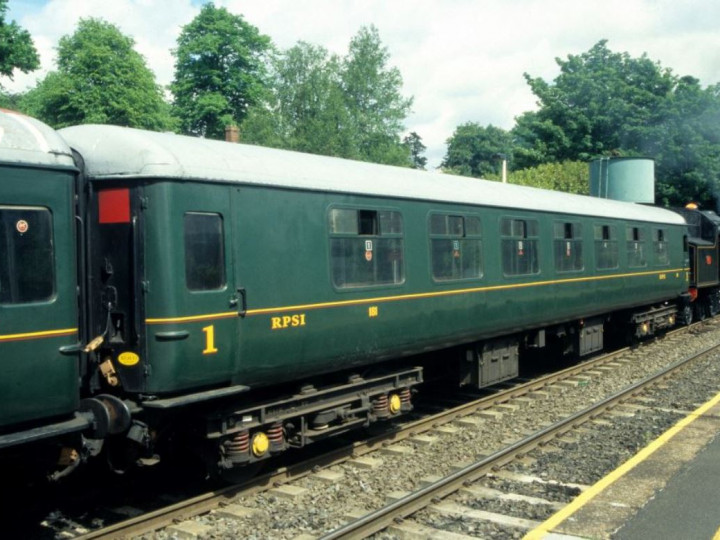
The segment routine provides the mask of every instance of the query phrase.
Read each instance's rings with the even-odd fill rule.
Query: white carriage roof
[[[53,166],[74,166],[71,150],[58,133],[45,124],[35,119],[16,112],[0,109],[0,162]]]
[[[83,156],[89,177],[93,179],[155,179],[204,180],[273,186],[292,189],[337,192],[396,198],[427,200],[515,209],[523,209],[684,225],[684,219],[676,213],[658,208],[495,182],[348,160],[184,136],[111,126],[84,125],[59,130],[62,137]]]

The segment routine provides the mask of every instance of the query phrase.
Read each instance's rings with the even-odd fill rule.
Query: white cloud
[[[44,6],[33,11],[22,10],[25,15],[16,22],[31,33],[41,57],[42,66],[40,70],[26,75],[20,73],[15,76],[14,82],[5,86],[17,92],[32,86],[50,70],[55,69],[56,48],[60,37],[74,33],[79,19],[92,17],[101,18],[118,26],[124,34],[132,36],[136,43],[135,49],[145,57],[150,68],[154,70],[159,83],[166,84],[171,80],[173,72],[173,62],[171,51],[175,46],[181,27],[191,21],[199,9],[192,7],[190,0],[106,0],[49,0]],[[9,16],[13,17],[12,10]]]
[[[300,40],[322,45],[334,53],[345,54],[349,41],[362,25],[375,24],[391,55],[391,64],[399,68],[404,78],[404,93],[415,97],[413,114],[407,120],[408,131],[417,131],[428,148],[429,163],[437,167],[445,152],[445,142],[457,125],[470,121],[510,128],[516,116],[534,107],[535,100],[523,77],[523,72],[552,80],[559,71],[554,58],[583,53],[601,39],[609,39],[609,48],[638,56],[644,53],[679,75],[696,75],[704,85],[720,82],[720,36],[714,27],[720,18],[720,3],[710,0],[591,0],[582,3],[566,0],[391,0],[306,0],[302,2],[283,0],[216,0],[216,4],[239,14],[272,38],[279,48],[288,48]],[[174,62],[170,53],[182,26],[190,22],[199,9],[191,0],[49,0],[41,10],[22,4],[20,24],[31,32],[42,55],[43,72],[52,67],[53,49],[62,35],[71,33],[80,17],[103,17],[136,39],[138,51],[144,55],[162,85],[171,82]],[[18,77],[9,87],[17,91],[33,84],[39,73]]]

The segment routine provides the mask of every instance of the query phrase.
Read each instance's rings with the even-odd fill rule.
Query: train
[[[278,454],[411,412],[417,391],[439,374],[457,386],[484,387],[517,377],[520,365],[533,351],[551,349],[579,357],[601,350],[610,336],[646,337],[696,317],[716,314],[720,307],[718,258],[718,216],[695,209],[668,209],[368,163],[108,125],[82,125],[55,130],[18,112],[0,111],[0,358],[4,365],[0,388],[0,452],[4,463],[29,462],[32,469],[56,481],[101,454],[115,471],[158,464],[180,449],[201,457],[210,474],[231,477]]]

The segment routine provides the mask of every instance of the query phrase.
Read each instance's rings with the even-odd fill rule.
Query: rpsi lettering
[[[295,327],[305,326],[306,324],[305,314],[298,314],[294,315],[289,315],[278,317],[271,317],[271,330],[277,330]]]

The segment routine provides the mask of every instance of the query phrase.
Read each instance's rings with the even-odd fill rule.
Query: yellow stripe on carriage
[[[577,283],[615,279],[656,275],[662,278],[674,273],[678,275],[689,270],[685,268],[666,269],[661,270],[594,276],[590,276],[533,282],[514,283],[462,289],[380,297],[373,297],[351,300],[342,300],[330,302],[294,305],[252,309],[247,310],[245,315],[250,316],[277,313],[301,311],[382,303],[468,294],[554,285],[560,284]],[[191,316],[146,319],[146,324],[166,324],[196,322],[218,319],[239,317],[237,311]]]
[[[148,324],[170,324],[175,323],[198,322],[228,318],[238,317],[239,313],[236,310],[231,312],[226,312],[211,314],[207,314],[191,316],[163,318],[147,318],[145,322]]]
[[[0,335],[0,342],[39,339],[52,337],[65,336],[76,334],[78,330],[77,328],[72,328],[68,329],[63,329],[42,331],[36,332]]]

